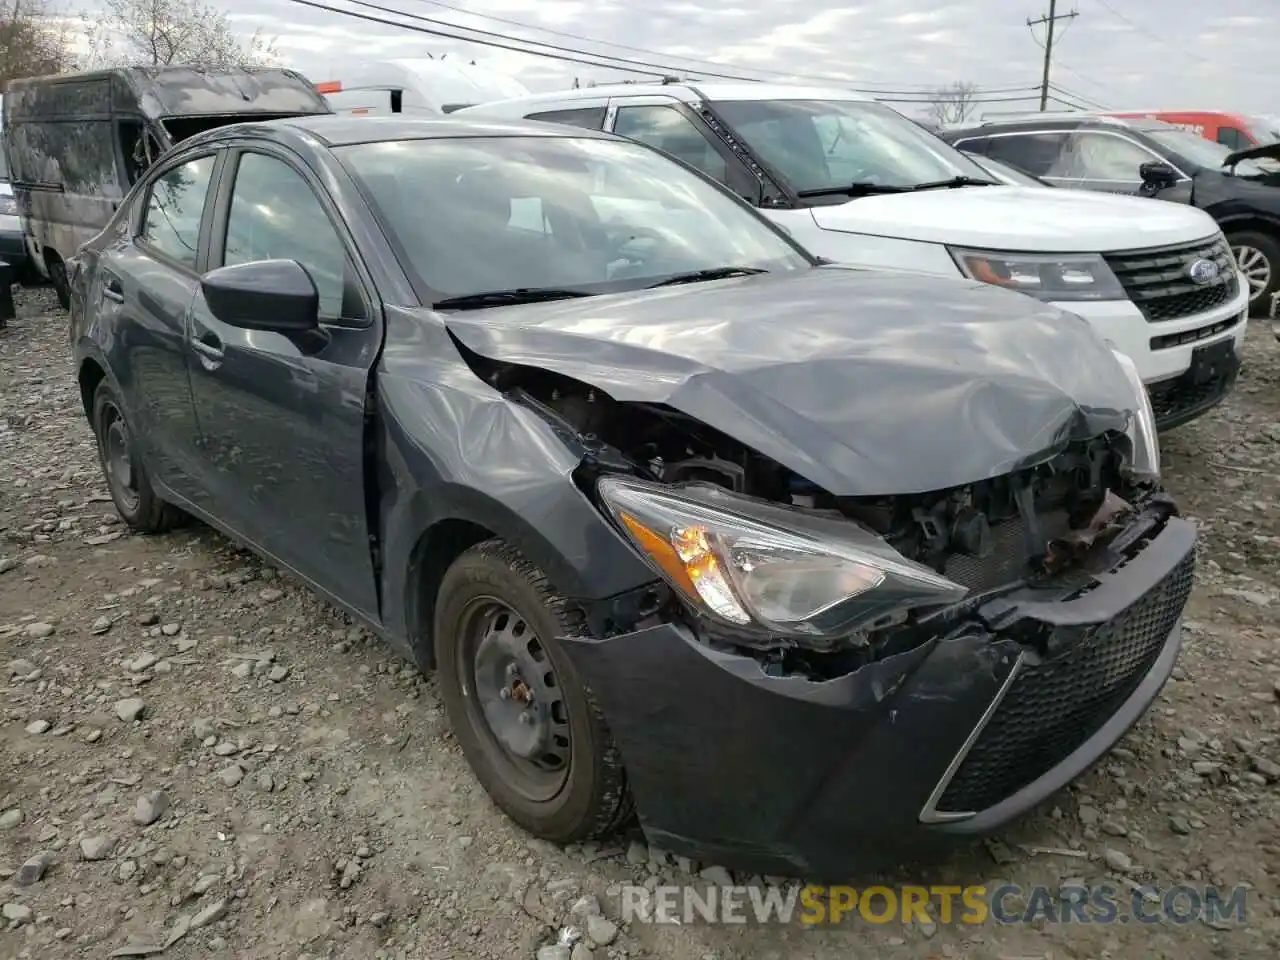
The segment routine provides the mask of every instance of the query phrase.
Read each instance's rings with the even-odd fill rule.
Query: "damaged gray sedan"
[[[252,546],[436,673],[456,739],[491,798],[529,832],[560,843],[607,835],[637,816],[650,840],[668,850],[761,872],[835,876],[986,833],[1031,809],[1097,761],[1145,711],[1172,670],[1193,572],[1195,531],[1161,490],[1153,415],[1135,368],[1074,315],[982,283],[846,268],[817,261],[722,186],[641,144],[561,125],[319,117],[232,126],[189,138],[146,173],[105,231],[71,262],[71,337],[82,396],[117,510],[134,529],[154,533],[193,515]]]

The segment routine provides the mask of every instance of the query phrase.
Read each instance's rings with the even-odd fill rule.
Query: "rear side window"
[[[594,130],[599,130],[603,128],[606,112],[605,106],[545,111],[527,115],[525,119],[535,121],[559,123]]]
[[[1067,140],[1065,133],[1042,133],[1038,134],[1020,134],[992,137],[985,153],[991,158],[1008,163],[1037,177],[1052,176]]]
[[[152,249],[193,270],[196,264],[199,234],[204,204],[215,162],[215,155],[209,155],[192,160],[166,171],[151,185],[145,210],[140,239]]]
[[[1220,127],[1218,130],[1217,141],[1230,149],[1234,151],[1244,149],[1251,145],[1250,142],[1238,129],[1229,127]]]

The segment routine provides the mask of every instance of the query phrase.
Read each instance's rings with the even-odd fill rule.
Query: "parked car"
[[[1129,198],[1071,195],[999,185],[981,166],[890,107],[843,90],[760,83],[618,84],[506,100],[457,111],[459,117],[542,120],[611,131],[650,144],[721,182],[785,228],[812,252],[840,262],[978,279],[1016,289],[1087,318],[1103,336],[1133,358],[1150,389],[1161,430],[1190,421],[1219,403],[1233,389],[1246,327],[1248,294],[1217,226],[1204,212]],[[1147,268],[1158,259],[1161,274]]]
[[[64,309],[70,304],[64,262],[86,241],[100,233],[134,180],[167,149],[197,131],[251,117],[268,118],[331,112],[323,99],[302,75],[290,70],[211,70],[182,67],[135,67],[13,80],[3,100],[4,142],[15,200],[24,223],[25,241],[33,268],[43,279],[50,280]]]
[[[331,67],[330,78],[315,85],[334,112],[358,115],[417,114],[438,115],[497,98],[527,95],[529,89],[512,77],[465,62],[427,57],[377,61],[355,60]]]
[[[1248,284],[1250,309],[1262,312],[1280,283],[1280,178],[1255,162],[1258,157],[1280,157],[1280,144],[1240,153],[1160,121],[1126,120],[1083,113],[993,121],[967,128],[946,130],[942,138],[966,151],[1011,163],[1058,186],[1115,193],[1142,194],[1204,209],[1221,225]]]
[[[2,150],[0,150],[0,259],[13,268],[15,278],[25,276],[28,269],[27,256],[21,221],[10,182],[9,171]],[[3,137],[2,119],[0,119],[0,142]],[[0,94],[0,103],[4,100]]]
[[[634,803],[650,840],[671,851],[764,871],[846,876],[850,864],[927,849],[996,828],[1059,789],[1096,761],[1147,708],[1174,666],[1193,571],[1196,531],[1161,490],[1154,418],[1135,365],[1078,318],[998,285],[822,264],[728,189],[642,145],[609,134],[534,123],[316,117],[224,128],[192,136],[146,173],[104,231],[72,262],[72,339],[82,397],[117,511],[136,531],[162,531],[189,513],[258,550],[436,674],[456,739],[491,798],[529,832],[560,843],[606,835],[631,818]]]
[[[1206,111],[1171,109],[1158,109],[1142,111],[1110,111],[1107,115],[1123,119],[1161,121],[1222,145],[1233,151],[1280,142],[1280,118],[1220,111]]]

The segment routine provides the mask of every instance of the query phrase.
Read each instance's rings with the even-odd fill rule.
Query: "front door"
[[[202,294],[197,295],[188,332],[195,406],[210,471],[210,510],[236,531],[327,592],[376,619],[378,608],[365,497],[366,403],[370,374],[381,344],[381,325],[365,274],[358,270],[349,236],[319,183],[289,153],[245,151],[229,158],[211,236],[210,268],[270,259],[294,259],[307,268],[319,291],[321,331],[296,337],[229,326],[212,315]]]
[[[198,290],[202,256],[202,224],[207,223],[219,155],[211,152],[167,163],[145,187],[145,202],[128,242],[107,246],[102,252],[95,286],[87,295],[99,302],[105,328],[119,331],[108,347],[111,368],[118,373],[131,424],[153,480],[188,500],[198,500],[202,465],[189,376],[184,333],[187,317]]]

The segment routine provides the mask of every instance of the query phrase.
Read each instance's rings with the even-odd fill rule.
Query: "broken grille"
[[[1060,657],[1033,665],[1024,662],[997,709],[948,784],[938,804],[939,812],[978,813],[1006,799],[1048,772],[1097,732],[1134,692],[1157,659],[1191,592],[1195,558],[1192,553],[1170,572],[1162,582],[1113,621],[1090,629]]]

